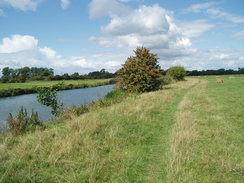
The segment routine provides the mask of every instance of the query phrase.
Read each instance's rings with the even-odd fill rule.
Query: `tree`
[[[174,66],[176,67],[172,67],[168,69],[167,74],[168,75],[174,79],[178,81],[180,80],[184,80],[185,75],[186,77],[186,72],[184,68],[185,67],[179,66]]]
[[[9,78],[11,74],[11,69],[8,67],[4,67],[2,70],[2,77],[7,78]]]
[[[128,58],[127,59],[125,63],[121,69],[117,71],[117,75],[118,79],[117,86],[120,88],[133,92],[145,92],[154,90],[158,89],[158,88],[160,84],[159,80],[157,78],[161,76],[160,73],[160,67],[158,63],[158,58],[156,54],[152,54],[149,49],[143,47],[139,47],[134,51],[135,55]]]
[[[52,90],[49,88],[39,88],[38,91],[37,100],[42,104],[52,108],[52,109],[51,113],[55,116],[58,116],[60,108],[60,105],[58,104],[57,91],[58,90]]]

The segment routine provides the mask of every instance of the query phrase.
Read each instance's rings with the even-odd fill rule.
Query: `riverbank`
[[[169,182],[241,182],[243,178],[243,159],[241,155],[243,148],[243,117],[242,109],[243,77],[227,80],[220,84],[215,84],[215,76],[203,79],[192,79],[165,86],[163,90],[141,94],[133,94],[115,93],[100,101],[87,112],[80,116],[72,116],[55,123],[48,124],[45,129],[41,129],[15,137],[6,134],[0,138],[0,182],[106,182]]]
[[[58,89],[59,90],[64,90],[77,89],[84,88],[93,87],[111,84],[114,84],[114,81],[111,79],[91,79],[87,80],[75,80],[55,81],[32,81],[24,83],[0,83],[0,98],[4,97],[8,97],[21,95],[28,94],[37,93],[38,88],[42,87]]]

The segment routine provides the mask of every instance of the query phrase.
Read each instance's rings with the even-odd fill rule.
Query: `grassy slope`
[[[16,88],[25,88],[40,87],[44,86],[47,87],[52,86],[61,82],[63,81],[28,81],[30,82],[22,83],[0,83],[0,91],[1,89]],[[69,84],[77,85],[78,84],[88,84],[90,85],[95,84],[100,82],[102,83],[110,80],[108,79],[89,79],[85,80],[66,80],[65,79],[64,84],[68,85]]]
[[[66,123],[51,125],[44,131],[39,131],[14,138],[8,136],[3,138],[0,147],[0,182],[111,182],[220,182],[237,182],[243,180],[243,161],[241,154],[243,147],[243,136],[241,136],[243,129],[242,121],[243,117],[243,105],[240,100],[243,95],[243,76],[218,85],[211,79],[198,81],[190,79],[186,81],[171,85],[164,90],[127,98],[121,103],[92,112],[87,113]]]

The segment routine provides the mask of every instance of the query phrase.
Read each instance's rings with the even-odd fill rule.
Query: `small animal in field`
[[[229,79],[234,79],[236,77],[232,76],[229,76]]]
[[[221,77],[217,75],[214,77],[218,78],[216,77]]]
[[[224,80],[222,79],[216,79],[216,83],[224,83]]]

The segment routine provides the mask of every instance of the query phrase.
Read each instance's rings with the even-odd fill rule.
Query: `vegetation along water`
[[[46,121],[51,119],[51,109],[37,102],[37,95],[35,94],[27,94],[29,95],[24,95],[20,96],[3,98],[0,99],[0,131],[3,131],[7,129],[6,119],[11,112],[14,116],[21,107],[22,106],[27,109],[28,113],[29,113],[33,110],[37,111],[39,115],[40,120],[42,121]],[[71,107],[74,105],[78,106],[82,105],[86,105],[105,96],[106,94],[112,90],[114,86],[112,85],[106,85],[102,86],[89,88],[78,89],[63,91],[58,92],[58,101],[63,103],[65,107]]]

